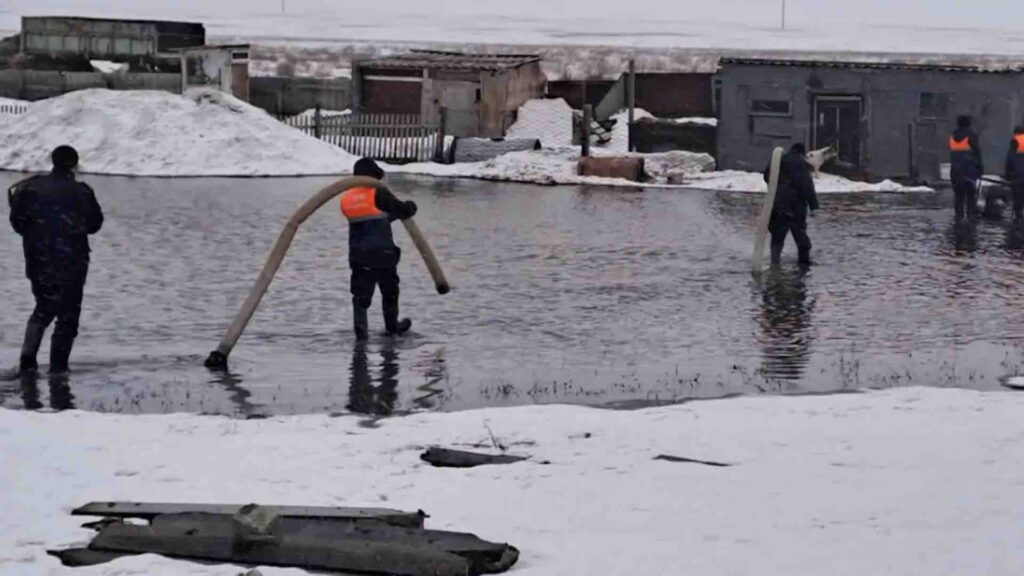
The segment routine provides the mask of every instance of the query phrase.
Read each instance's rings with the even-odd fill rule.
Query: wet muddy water
[[[535,186],[488,182],[395,177],[392,189],[420,204],[419,222],[441,260],[455,290],[439,297],[401,225],[394,232],[406,254],[401,265],[403,312],[415,319],[413,334],[397,340],[383,337],[378,297],[370,318],[375,337],[362,347],[352,337],[345,227],[335,202],[322,209],[301,230],[271,290],[233,354],[229,374],[212,374],[201,366],[242,302],[285,219],[327,179],[135,179],[90,177],[108,221],[93,241],[93,261],[70,382],[0,383],[3,406],[67,407],[116,412],[204,412],[245,416],[320,412],[383,415],[419,409],[456,410],[483,406],[563,402],[629,407],[737,394],[834,392],[861,388],[915,385],[998,388],[1000,377],[1020,370],[1024,329],[1024,230],[1001,221],[956,226],[946,194],[828,195],[810,226],[817,266],[801,271],[790,243],[781,269],[756,278],[751,275],[752,223],[761,197],[737,193]],[[22,266],[20,240],[7,227],[0,235],[0,364],[13,367],[32,302]],[[19,176],[0,175],[4,189]]]

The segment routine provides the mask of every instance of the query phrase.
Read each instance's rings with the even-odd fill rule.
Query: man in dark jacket
[[[806,160],[806,150],[803,144],[795,143],[781,160],[777,191],[769,224],[769,230],[771,234],[771,260],[773,264],[779,264],[787,234],[791,234],[798,248],[799,264],[810,265],[810,252],[812,245],[807,233],[807,224],[808,208],[812,211],[819,209],[819,205],[812,174],[812,169]],[[764,177],[767,183],[770,178],[770,166],[765,170]]]
[[[971,128],[971,118],[967,116],[958,116],[957,121],[957,128],[950,136],[949,140],[950,160],[950,176],[954,191],[955,199],[955,214],[958,219],[965,216],[974,217],[977,211],[977,204],[978,184],[984,172],[980,145],[978,136]]]
[[[67,372],[69,358],[78,330],[83,292],[89,267],[90,251],[88,236],[99,231],[103,222],[103,215],[92,188],[76,180],[74,172],[78,164],[78,153],[69,146],[60,146],[52,152],[53,169],[50,174],[31,178],[16,185],[9,190],[10,220],[15,231],[22,236],[27,275],[37,304],[28,322],[20,358],[20,370],[23,375],[38,370],[36,356],[46,329],[56,318],[56,325],[51,339],[50,374]]]
[[[1020,221],[1024,216],[1024,126],[1017,126],[1014,131],[1014,135],[1010,142],[1006,160],[1005,177],[1012,185],[1012,202],[1014,219]]]
[[[368,336],[368,312],[376,286],[380,287],[386,332],[390,334],[403,334],[411,328],[411,321],[407,318],[399,321],[399,278],[397,270],[401,252],[394,242],[391,227],[392,221],[410,218],[416,214],[418,208],[414,202],[398,200],[384,185],[373,188],[355,188],[345,191],[341,197],[341,209],[349,224],[349,260],[351,271],[351,290],[353,297],[354,329],[358,340],[366,340]],[[385,173],[372,159],[362,158],[354,165],[354,175],[372,177],[382,181]]]

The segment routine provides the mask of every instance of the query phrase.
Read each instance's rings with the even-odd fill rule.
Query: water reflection
[[[367,343],[357,342],[354,347],[350,369],[350,388],[347,409],[353,413],[376,416],[387,416],[393,413],[398,396],[399,356],[394,339],[387,339],[381,345],[380,354],[379,377],[375,380],[371,372],[370,357]]]
[[[59,411],[75,409],[75,400],[70,387],[70,381],[67,374],[49,375],[47,379],[49,390],[49,408]],[[45,407],[42,401],[39,386],[40,375],[36,373],[30,373],[19,376],[23,405],[26,410],[39,410]]]
[[[812,339],[809,333],[814,305],[813,300],[808,301],[807,281],[809,268],[803,267],[793,270],[774,266],[762,279],[760,286],[761,305],[759,313],[759,323],[762,333],[762,373],[767,380],[796,381],[801,378],[810,360]]]
[[[1018,251],[1024,249],[1024,223],[1014,221],[1007,226],[1006,229],[1004,248],[1009,251]]]
[[[446,348],[441,348],[435,351],[425,351],[415,367],[422,371],[426,382],[416,388],[421,394],[413,399],[414,406],[421,409],[435,409],[441,406],[445,397],[445,391],[440,385],[449,383],[449,374],[446,359]]]
[[[213,372],[213,377],[209,383],[222,386],[229,394],[228,399],[236,407],[236,414],[248,417],[262,415],[262,406],[251,402],[252,392],[241,385],[243,381],[240,376],[232,372],[226,370]]]

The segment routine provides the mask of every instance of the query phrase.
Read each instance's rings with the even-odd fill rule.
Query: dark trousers
[[[977,212],[977,208],[978,192],[976,183],[968,180],[953,180],[954,198],[954,206],[956,217],[961,219],[965,216],[974,217]]]
[[[69,357],[78,331],[86,274],[84,270],[80,273],[71,275],[43,273],[35,275],[30,279],[36,306],[29,320],[21,354],[21,369],[35,369],[37,352],[46,329],[56,318],[56,325],[51,338],[50,363],[52,372],[61,372],[67,370]]]
[[[360,267],[352,267],[351,288],[354,308],[366,310],[371,306],[375,289],[379,286],[380,290],[386,327],[391,330],[397,324],[399,309],[399,287],[400,281],[396,267],[378,268]]]
[[[1017,220],[1024,218],[1024,182],[1015,182],[1012,187],[1012,203],[1014,219]]]
[[[812,244],[807,232],[806,218],[788,214],[773,213],[769,225],[769,231],[771,235],[771,258],[773,263],[779,263],[787,235],[791,234],[798,249],[799,261],[805,263],[810,261],[810,252]]]

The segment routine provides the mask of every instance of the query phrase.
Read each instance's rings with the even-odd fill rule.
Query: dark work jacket
[[[1019,184],[1024,183],[1024,147],[1021,147],[1016,137],[1010,141],[1006,160],[1005,175],[1006,179],[1014,183]]]
[[[8,192],[11,224],[15,231],[22,236],[27,276],[31,279],[47,278],[74,281],[86,275],[90,257],[89,235],[98,232],[102,226],[104,218],[93,191],[88,185],[76,181],[73,172],[53,170],[52,174],[34,177],[13,186]]]
[[[958,151],[950,150],[950,159],[951,167],[950,178],[955,183],[977,182],[983,175],[983,164],[979,139],[974,131],[957,128],[951,135],[951,139],[960,142],[967,140],[970,149],[966,151]]]
[[[389,268],[396,267],[400,261],[401,251],[394,242],[391,226],[392,221],[413,217],[418,209],[414,202],[398,200],[386,187],[381,186],[377,190],[375,197],[376,208],[382,212],[384,217],[359,220],[349,220],[349,261],[352,268]]]
[[[801,220],[806,220],[808,208],[812,210],[817,210],[819,205],[812,174],[812,168],[806,161],[804,155],[794,152],[787,152],[781,160],[778,186],[773,207],[773,217],[785,216]],[[765,169],[764,176],[765,182],[769,182],[770,176],[770,166]]]

